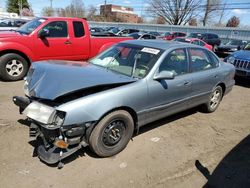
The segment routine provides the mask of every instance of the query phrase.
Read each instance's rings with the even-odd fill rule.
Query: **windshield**
[[[226,45],[242,45],[242,41],[240,40],[233,40],[229,41]]]
[[[191,41],[184,38],[175,38],[174,41],[183,42],[188,43],[192,42]]]
[[[117,28],[113,28],[107,31],[114,33],[115,34],[119,32],[120,30]]]
[[[191,38],[200,38],[201,36],[201,34],[199,33],[190,33],[188,37]]]
[[[158,49],[139,46],[132,46],[128,45],[124,46],[121,44],[112,47],[90,60],[90,63],[103,67],[108,69],[125,75],[130,77],[141,78],[145,77],[150,70],[153,66],[161,54],[161,50]]]
[[[36,18],[20,27],[17,31],[21,33],[28,34],[30,34],[32,32],[45,21],[47,20],[43,18]]]
[[[250,50],[250,43],[248,43],[244,48],[244,50]]]

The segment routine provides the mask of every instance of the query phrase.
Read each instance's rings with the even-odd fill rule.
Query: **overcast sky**
[[[241,23],[243,25],[245,25],[250,26],[250,16],[249,11],[250,13],[250,0],[227,0],[227,3],[231,6],[228,6],[234,8],[233,10],[229,10],[224,20],[226,21],[229,18],[233,15],[240,17]],[[141,10],[148,5],[145,2],[148,0],[140,0],[136,1],[132,0],[126,0],[122,1],[114,0],[107,0],[107,4],[114,4],[124,6],[128,6],[133,7],[136,13],[140,16],[142,14],[144,17],[146,13]],[[31,5],[34,12],[36,16],[41,16],[41,12],[42,8],[46,6],[50,6],[50,0],[28,0],[28,1]],[[53,0],[53,7],[56,8],[63,8],[70,4],[71,0]],[[83,0],[85,7],[88,7],[89,5],[93,5],[97,7],[98,9],[101,4],[104,4],[104,0]],[[6,1],[4,0],[0,0],[0,7],[5,8],[6,6]],[[238,4],[240,3],[249,3],[249,4]],[[241,9],[241,8],[245,8],[246,9]]]

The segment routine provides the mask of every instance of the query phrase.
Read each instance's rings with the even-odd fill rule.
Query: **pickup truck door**
[[[51,21],[40,30],[46,30],[46,28],[49,32],[48,36],[47,36],[43,38],[38,38],[35,42],[35,48],[33,49],[35,52],[36,58],[37,56],[39,60],[48,59],[58,59],[71,60],[72,58],[72,43],[70,40],[69,34],[68,33],[69,29],[68,24],[66,21]]]
[[[88,28],[86,22],[76,21],[72,21],[70,24],[71,28],[73,28],[70,32],[71,39],[72,53],[74,60],[86,60],[89,58],[90,54],[90,32],[86,29]]]

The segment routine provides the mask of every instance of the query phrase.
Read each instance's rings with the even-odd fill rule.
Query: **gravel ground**
[[[232,92],[225,97],[216,112],[209,114],[201,113],[197,108],[186,111],[150,124],[140,130],[140,134],[134,137],[125,150],[113,157],[109,158],[98,158],[87,148],[81,150],[65,161],[66,163],[63,169],[59,170],[54,166],[49,166],[41,162],[38,158],[33,156],[33,147],[28,136],[28,128],[25,124],[25,117],[18,114],[18,109],[13,104],[11,100],[12,96],[17,95],[23,95],[22,86],[24,81],[14,82],[0,82],[0,188],[24,187],[29,188],[34,187],[38,188],[51,187],[106,187],[110,188],[117,187],[154,187],[175,187],[241,187],[250,187],[250,138],[249,134],[250,130],[250,84],[244,84],[250,81],[241,80],[239,85],[235,85]]]

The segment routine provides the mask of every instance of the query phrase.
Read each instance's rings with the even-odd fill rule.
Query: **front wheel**
[[[105,116],[96,126],[92,132],[89,139],[89,143],[90,147],[98,156],[103,157],[107,157],[112,156],[118,153],[124,149],[133,135],[134,127],[134,123],[133,119],[130,114],[126,111],[122,110],[118,110],[113,112],[112,112]]]
[[[222,98],[223,94],[223,92],[221,86],[217,86],[213,91],[210,96],[209,99],[209,101],[203,105],[203,107],[204,111],[210,113],[215,111],[218,107]]]
[[[19,55],[14,53],[11,53],[3,55],[0,58],[0,78],[7,81],[14,81],[22,79],[26,74],[28,70],[28,63],[26,60],[26,59]]]

